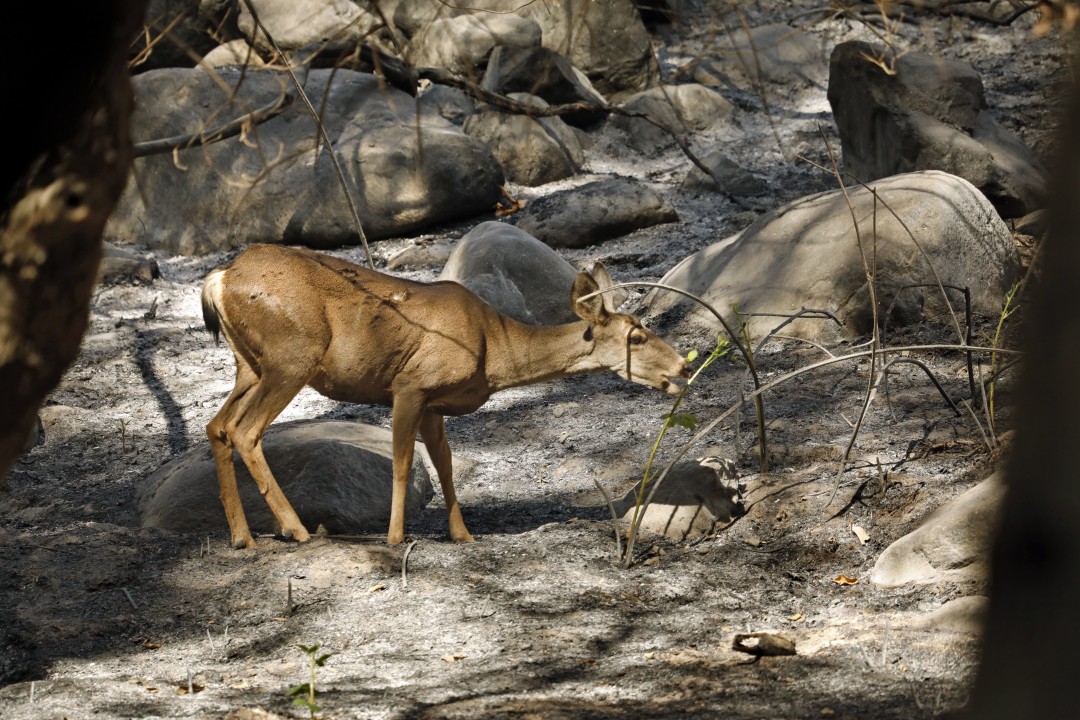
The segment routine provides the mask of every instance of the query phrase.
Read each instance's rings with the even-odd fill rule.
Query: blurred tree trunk
[[[6,144],[0,170],[0,485],[6,476],[34,425],[36,410],[77,354],[87,322],[89,303],[100,259],[102,230],[124,187],[132,157],[129,129],[132,95],[127,68],[128,46],[142,23],[144,0],[104,0],[80,3],[27,3],[20,6],[26,20],[4,22],[0,28],[1,45],[11,62],[6,78]]]
[[[1042,253],[1043,276],[1028,316],[1025,369],[1022,377],[1015,452],[1007,472],[1010,485],[994,553],[991,601],[981,664],[971,705],[971,717],[981,719],[1054,718],[1077,717],[1077,668],[1080,662],[1080,422],[1080,170],[1080,88],[1074,87],[1067,117],[1062,124],[1049,231]]]

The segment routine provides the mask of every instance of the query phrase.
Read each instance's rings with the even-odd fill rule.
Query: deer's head
[[[576,277],[570,296],[575,313],[589,324],[585,339],[593,344],[591,355],[593,361],[629,380],[675,394],[682,388],[673,379],[690,377],[690,367],[679,353],[649,330],[633,315],[615,312],[607,292],[579,301],[583,297],[611,288],[612,283],[609,272],[598,262],[591,273],[581,272]]]

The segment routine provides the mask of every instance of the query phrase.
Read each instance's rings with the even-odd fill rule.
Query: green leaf
[[[328,653],[319,657],[314,660],[316,666],[320,667],[324,666],[325,662],[336,653]]]
[[[696,416],[690,413],[670,413],[661,417],[672,424],[680,426],[692,431],[697,427],[698,423]]]
[[[692,349],[687,355],[685,359],[689,364],[695,361],[699,355],[698,349]]]
[[[292,705],[308,708],[312,714],[317,713],[321,711],[321,707],[316,704],[311,702],[306,698],[295,698]]]
[[[320,644],[316,644],[311,646],[306,646],[302,644],[298,644],[298,648],[304,652],[310,655],[314,655],[320,648]]]
[[[310,689],[310,685],[307,683],[300,685],[296,686],[290,689],[287,694],[288,696],[307,695]]]

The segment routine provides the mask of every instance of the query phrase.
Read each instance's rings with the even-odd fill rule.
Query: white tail
[[[404,539],[404,502],[416,434],[421,436],[436,468],[448,510],[450,535],[456,541],[471,542],[456,499],[443,416],[472,413],[498,390],[571,375],[610,369],[633,381],[671,392],[679,392],[671,378],[687,377],[690,369],[680,355],[630,315],[615,313],[601,295],[578,303],[577,299],[610,285],[610,277],[601,264],[591,274],[578,273],[570,298],[581,321],[554,327],[529,326],[504,316],[459,284],[451,282],[422,283],[396,278],[313,251],[257,244],[206,278],[202,293],[204,320],[215,336],[222,332],[233,350],[238,367],[233,391],[207,428],[218,471],[222,499],[235,548],[254,545],[239,498],[231,453],[238,451],[268,503],[284,535],[302,541],[310,537],[272,475],[262,452],[262,433],[306,384],[331,399],[392,407],[393,487],[388,543],[397,544]]]

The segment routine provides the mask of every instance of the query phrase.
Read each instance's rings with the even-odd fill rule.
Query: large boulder
[[[547,48],[499,46],[492,53],[481,84],[484,89],[505,95],[516,93],[528,93],[539,97],[551,105],[582,103],[599,106],[606,104],[606,100],[593,86],[587,77],[560,54]],[[605,114],[602,110],[583,109],[562,115],[565,121],[578,126],[587,127],[603,119]]]
[[[615,177],[596,181],[534,200],[513,216],[513,224],[552,247],[582,248],[647,227],[679,220],[677,212],[649,187],[629,178]]]
[[[1040,162],[1019,138],[999,126],[987,110],[981,80],[970,64],[913,52],[893,59],[871,44],[854,41],[840,44],[834,49],[831,60],[828,96],[840,132],[845,172],[864,182],[913,170],[938,169],[967,179],[988,197],[1004,218],[1019,217],[1044,205],[1047,196],[1047,174]],[[892,74],[867,58],[881,58],[895,67]]]
[[[501,312],[525,323],[553,325],[575,321],[577,317],[570,304],[570,294],[577,272],[573,266],[554,250],[522,230],[502,222],[489,221],[480,224],[459,241],[440,275],[440,279],[458,282],[471,290]]]
[[[255,241],[295,243],[324,248],[359,242],[353,219],[330,159],[318,138],[314,122],[298,100],[280,115],[239,136],[180,153],[147,157],[137,161],[128,187],[107,228],[107,239],[188,254],[233,247]],[[486,212],[497,203],[504,174],[486,147],[435,113],[424,113],[417,123],[414,98],[382,84],[375,76],[346,70],[312,70],[305,91],[322,106],[322,119],[340,160],[368,239],[404,234],[434,224]],[[276,72],[221,68],[217,74],[228,87],[201,70],[159,70],[135,77],[136,105],[132,129],[137,142],[204,130],[274,101],[290,85],[286,77]]]
[[[562,54],[576,67],[581,69],[604,95],[635,91],[655,85],[659,80],[659,69],[653,54],[650,39],[633,0],[562,0],[558,2],[522,2],[518,0],[476,0],[458,9],[454,4],[424,0],[402,0],[393,13],[393,23],[407,35],[414,36],[433,20],[464,14],[473,15],[482,21],[497,14],[510,14],[536,22],[541,28],[543,46]]]
[[[486,107],[466,120],[464,127],[466,134],[487,144],[502,167],[509,182],[532,187],[570,177],[578,171],[584,159],[584,152],[575,132],[559,117],[533,117],[500,111],[494,108]],[[541,99],[525,93],[512,93],[509,98],[524,104],[542,109],[549,105]]]
[[[366,4],[352,2],[348,0],[251,0],[260,20],[279,47],[285,50],[292,50],[329,40],[345,43],[354,43],[368,38],[380,25],[379,16],[363,8]],[[237,25],[248,41],[261,48],[271,50],[265,34],[257,29],[255,21],[244,2],[239,2]]]
[[[891,306],[890,327],[943,315],[947,311],[936,282],[970,288],[973,312],[987,316],[996,315],[1018,272],[1018,257],[1010,232],[984,196],[964,179],[933,170],[891,177],[872,183],[879,200],[866,188],[849,188],[850,201],[858,221],[858,234],[844,193],[838,190],[798,199],[760,217],[742,232],[686,258],[664,276],[661,283],[691,292],[726,314],[735,303],[741,312],[793,314],[803,308],[827,310],[842,320],[842,328],[824,320],[801,318],[784,327],[784,333],[827,343],[868,333],[873,318],[860,241],[868,262],[876,265],[876,290],[882,316]],[[672,293],[653,291],[645,300],[652,315],[690,302]],[[756,316],[747,318],[751,334],[761,338],[785,318]],[[712,314],[695,304],[690,316],[715,325]],[[953,292],[949,298],[953,308],[962,310],[962,296]]]
[[[218,44],[214,37],[223,19],[216,3],[203,0],[150,0],[146,7],[145,26],[132,41],[129,51],[132,71],[137,73],[167,67],[193,67],[199,55],[209,51]]]
[[[392,487],[392,440],[390,430],[351,422],[320,420],[271,425],[263,439],[264,454],[274,476],[305,526],[313,532],[321,525],[330,533],[385,532],[389,524]],[[138,492],[142,526],[185,532],[202,532],[229,528],[221,503],[215,464],[207,443],[166,463],[148,476]],[[255,532],[276,532],[276,519],[238,455],[234,459],[241,499],[250,527]],[[427,452],[418,443],[406,499],[406,514],[419,513],[433,497],[433,487],[422,461]]]
[[[672,132],[684,137],[689,132],[696,132],[714,128],[730,121],[733,109],[732,104],[717,92],[700,84],[685,84],[656,87],[629,96],[621,105],[623,109],[636,113],[645,113],[661,127],[643,118],[618,114],[612,115],[609,124],[627,133],[630,146],[639,151],[648,154],[673,146],[676,142]]]
[[[885,586],[895,586],[911,583],[957,582],[970,580],[981,581],[988,579],[991,550],[1006,489],[1001,475],[996,473],[971,489],[932,512],[915,530],[891,544],[878,558],[870,576],[872,583]]]
[[[492,14],[478,15],[466,14],[449,17],[436,18],[422,27],[411,39],[412,65],[419,67],[437,67],[477,80],[482,76],[483,67],[487,64],[489,56],[497,45],[508,45],[526,47],[537,47],[541,45],[542,34],[540,26],[533,20],[510,14]]]
[[[684,70],[680,70],[680,75],[688,74],[697,82],[712,86],[734,86],[749,91],[755,90],[759,81],[776,84],[809,84],[825,72],[825,61],[820,41],[814,36],[784,24],[769,24],[745,31],[740,28],[733,29],[729,38],[720,43],[718,51],[696,61]]]

